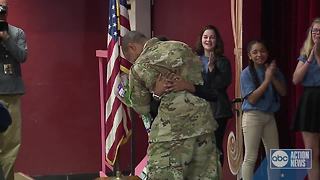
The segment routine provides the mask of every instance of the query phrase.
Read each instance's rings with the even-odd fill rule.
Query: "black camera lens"
[[[7,8],[8,10],[7,6],[3,5],[0,5],[0,15],[5,15],[7,12]]]
[[[8,23],[4,21],[0,21],[0,32],[4,31],[8,31]]]

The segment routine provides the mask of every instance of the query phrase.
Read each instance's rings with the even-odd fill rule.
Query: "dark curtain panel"
[[[295,69],[300,49],[306,37],[308,27],[314,18],[320,16],[320,0],[262,0],[262,37],[267,43],[272,56],[277,60],[277,64],[285,75],[288,87],[288,95],[281,99],[281,109],[277,116],[278,127],[280,136],[280,148],[291,147],[296,147],[303,148],[303,142],[300,133],[295,133],[291,131],[289,127],[292,122],[299,98],[302,92],[301,86],[294,86],[292,83],[292,75]]]

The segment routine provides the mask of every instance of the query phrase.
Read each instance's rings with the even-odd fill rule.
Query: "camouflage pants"
[[[218,151],[215,144],[212,143],[212,138],[215,135],[209,134],[205,134],[205,135],[177,141],[163,142],[158,142],[150,143],[148,149],[149,162],[148,163],[148,179],[155,180],[201,180],[218,180],[219,178],[220,164],[218,156]]]

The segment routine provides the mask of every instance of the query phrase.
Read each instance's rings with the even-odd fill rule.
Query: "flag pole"
[[[131,142],[130,140],[131,152],[130,169],[131,175],[134,176],[135,174],[135,159],[136,161],[135,154],[135,116],[135,111],[131,108],[129,108],[129,114],[131,121]],[[118,24],[117,29],[118,34],[121,35],[120,28],[120,4],[119,0],[116,0],[116,12]],[[115,166],[116,166],[115,171],[114,170],[115,175],[120,172],[121,174],[120,168],[120,164],[119,162],[120,154],[118,158],[117,158]],[[119,55],[121,51],[119,48]],[[121,149],[121,147],[118,148]],[[121,65],[120,68],[121,70]],[[120,41],[119,43],[121,43]]]
[[[114,165],[113,174],[117,176],[121,176],[120,167],[121,163],[120,146],[127,142],[131,135],[130,148],[131,156],[129,162],[131,172],[134,176],[135,171],[135,167],[134,167],[136,159],[135,154],[135,145],[136,147],[135,138],[136,128],[132,129],[131,125],[135,125],[136,120],[130,118],[137,118],[133,109],[131,109],[123,104],[119,98],[115,97],[120,84],[124,82],[127,83],[126,78],[122,79],[122,75],[128,75],[131,64],[127,61],[126,61],[121,50],[121,39],[130,28],[130,23],[126,5],[128,0],[109,0],[109,14],[108,37],[108,57],[107,69],[108,73],[107,78],[106,109],[106,129],[105,133],[107,137],[105,138],[106,146],[106,161],[112,165]],[[125,171],[127,172],[130,170],[126,168]]]
[[[130,169],[131,175],[134,176],[135,174],[135,160],[136,162],[135,153],[136,155],[135,146],[136,146],[135,139],[135,117],[135,111],[131,108],[129,108],[129,114],[131,121],[131,140],[130,144],[131,148],[131,154]],[[117,8],[117,13],[118,19],[117,17],[118,23],[118,31],[119,35],[121,34],[120,29],[120,4],[119,0],[116,0]],[[121,51],[120,49],[119,51]]]
[[[113,173],[114,176],[117,176],[119,173],[122,174],[120,168],[120,156],[121,158],[120,154],[121,146],[120,144],[118,151],[117,156],[115,160],[115,165],[114,165],[115,167]],[[120,11],[119,7],[120,5],[119,0],[116,0],[116,8],[117,24],[117,32],[120,36]],[[120,55],[120,49],[118,49],[119,53]]]

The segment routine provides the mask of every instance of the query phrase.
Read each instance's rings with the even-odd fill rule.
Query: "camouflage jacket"
[[[181,42],[173,41],[159,41],[156,37],[146,42],[144,49],[131,68],[129,76],[129,90],[131,94],[131,100],[132,106],[139,114],[147,114],[150,110],[150,92],[159,74],[159,73],[174,72],[180,75],[185,79],[196,85],[203,84],[203,80],[201,74],[201,63],[198,58],[187,45]],[[149,136],[149,140],[154,142],[184,139],[197,136],[208,133],[213,133],[217,126],[216,122],[213,118],[212,112],[209,103],[203,99],[195,96],[187,91],[182,91],[178,92],[171,92],[163,96],[158,110],[158,114],[153,123],[151,129]]]

